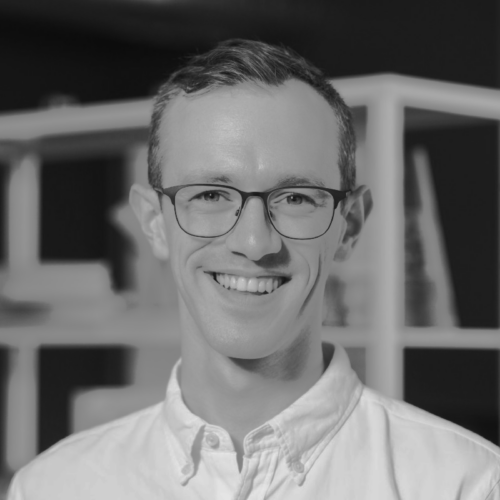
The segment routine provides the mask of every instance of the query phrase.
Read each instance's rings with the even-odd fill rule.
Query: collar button
[[[292,463],[292,468],[294,472],[299,473],[299,474],[304,472],[304,468],[303,464],[299,461],[296,461]]]
[[[206,443],[212,448],[217,448],[219,444],[219,437],[214,433],[208,433],[206,437],[205,438]]]

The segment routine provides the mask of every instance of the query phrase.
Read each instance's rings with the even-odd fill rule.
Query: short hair
[[[341,180],[341,189],[352,190],[356,184],[356,171],[355,158],[356,142],[351,111],[320,69],[287,47],[280,47],[257,41],[238,39],[232,39],[220,43],[209,52],[191,57],[185,65],[173,73],[160,87],[154,101],[149,136],[148,159],[148,179],[151,187],[162,187],[162,173],[159,155],[159,130],[166,107],[170,100],[181,93],[190,94],[247,82],[262,83],[272,86],[278,86],[289,80],[295,79],[306,83],[324,97],[335,113],[339,127],[339,146],[338,164]]]

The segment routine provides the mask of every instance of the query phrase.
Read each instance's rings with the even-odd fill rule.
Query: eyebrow
[[[200,183],[215,184],[219,183],[230,184],[232,183],[231,178],[227,176],[222,174],[213,174],[205,175],[197,173],[189,174],[184,177],[183,182],[184,184],[195,183]]]
[[[280,178],[270,189],[275,189],[287,186],[310,186],[325,187],[325,183],[320,179],[313,176],[288,175]],[[227,184],[234,184],[234,183],[229,176],[221,174],[211,174],[206,176],[204,175],[194,174],[196,175],[187,175],[184,179],[184,183],[199,183],[216,184],[220,183]]]
[[[305,176],[292,175],[288,175],[279,179],[272,189],[274,189],[286,186],[297,186],[301,185],[306,186],[326,187],[322,180],[315,177]]]

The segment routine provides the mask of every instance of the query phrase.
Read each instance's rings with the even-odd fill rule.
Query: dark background
[[[174,1],[163,4],[136,0],[0,0],[0,112],[44,107],[53,95],[67,95],[81,104],[139,98],[151,95],[160,83],[187,55],[207,50],[218,41],[235,36],[288,45],[321,67],[330,78],[388,72],[495,88],[499,86],[500,17],[497,0],[459,2],[448,0],[422,0],[418,2],[365,0]],[[481,127],[414,133],[406,135],[406,147],[425,145],[429,151],[461,327],[498,328],[498,180],[497,125]],[[128,286],[123,267],[124,242],[106,220],[108,208],[127,195],[119,158],[94,158],[85,169],[74,165],[46,165],[42,170],[42,259],[107,260],[111,263],[115,288],[120,291]],[[484,351],[435,351],[406,349],[405,399],[474,430],[498,443],[498,354]],[[52,416],[55,407],[64,408],[70,386],[126,383],[124,352],[69,351],[62,348],[41,351],[41,393],[45,398],[40,410],[40,449],[44,449],[68,432],[67,424]],[[62,365],[68,367],[66,380],[58,386]],[[91,378],[81,375],[91,364],[96,367]]]

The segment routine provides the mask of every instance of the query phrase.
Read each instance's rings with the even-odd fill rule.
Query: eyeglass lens
[[[175,200],[176,215],[181,228],[191,235],[205,237],[214,237],[222,235],[230,231],[238,219],[242,203],[242,198],[239,192],[229,187],[220,187],[198,185],[187,186],[178,191]],[[329,228],[334,212],[334,197],[325,190],[310,188],[284,188],[273,191],[268,200],[269,215],[272,223],[278,232],[287,237],[302,239],[314,238],[320,236]]]

